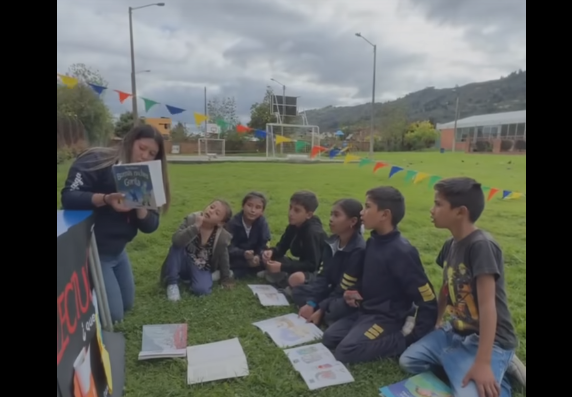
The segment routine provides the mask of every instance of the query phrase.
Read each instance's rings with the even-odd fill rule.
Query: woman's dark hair
[[[264,210],[266,210],[267,204],[267,199],[264,194],[263,194],[259,192],[249,192],[245,197],[242,202],[242,207],[243,207],[251,200],[261,200],[263,204]]]
[[[352,199],[342,199],[338,201],[333,205],[340,207],[341,209],[348,218],[355,218],[358,220],[354,226],[354,230],[361,230],[362,220],[361,216],[363,209],[363,205],[358,200]]]
[[[211,202],[211,205],[218,202],[219,203],[225,208],[226,212],[225,216],[223,219],[223,223],[227,223],[232,219],[233,215],[233,211],[231,205],[225,200],[220,199],[216,199]]]

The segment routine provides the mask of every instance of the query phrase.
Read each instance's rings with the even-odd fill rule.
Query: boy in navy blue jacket
[[[405,199],[399,191],[390,187],[381,187],[368,192],[366,205],[362,217],[366,229],[373,230],[372,237],[367,244],[363,267],[363,273],[356,289],[345,293],[347,305],[359,308],[359,312],[336,323],[325,332],[324,345],[334,350],[337,361],[347,364],[353,364],[400,356],[408,347],[434,330],[438,311],[436,295],[423,267],[418,251],[401,234],[397,228],[406,215]],[[404,326],[408,318],[412,313],[414,306],[418,307],[416,324],[412,332],[404,332]]]
[[[231,245],[229,248],[230,262],[230,266],[235,278],[254,276],[259,272],[264,270],[261,259],[271,239],[270,229],[265,217],[263,216],[267,206],[267,199],[263,194],[256,192],[251,192],[244,199],[242,203],[243,210],[232,219],[227,225],[227,229],[233,237]]]

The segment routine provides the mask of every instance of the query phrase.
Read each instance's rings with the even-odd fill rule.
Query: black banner
[[[57,379],[60,397],[105,397],[109,395],[106,378],[103,368],[101,355],[96,335],[97,329],[95,308],[93,302],[92,290],[88,260],[89,248],[92,230],[93,218],[91,217],[74,226],[61,236],[57,238]]]

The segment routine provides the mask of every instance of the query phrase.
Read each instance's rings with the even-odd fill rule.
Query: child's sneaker
[[[527,373],[527,369],[523,362],[515,355],[507,370],[507,374],[516,385],[520,385],[526,391]]]
[[[179,302],[181,299],[181,295],[180,290],[178,285],[171,285],[167,287],[167,297],[169,301],[174,302]]]

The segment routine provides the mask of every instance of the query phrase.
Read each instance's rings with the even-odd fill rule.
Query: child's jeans
[[[455,397],[480,397],[474,382],[463,388],[463,381],[475,362],[479,346],[479,336],[475,334],[466,337],[455,333],[451,324],[447,324],[441,329],[435,331],[407,349],[400,359],[400,364],[404,370],[414,375],[443,368],[448,377]],[[492,366],[493,373],[498,383],[502,388],[501,397],[512,397],[512,392],[510,382],[506,374],[515,352],[502,349],[496,344],[493,349]]]

